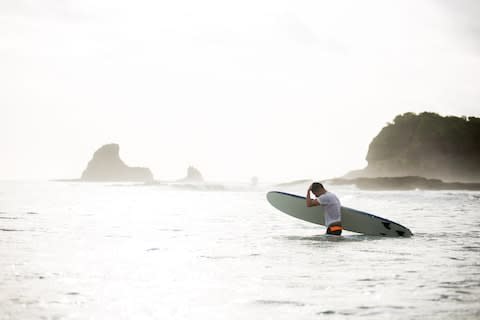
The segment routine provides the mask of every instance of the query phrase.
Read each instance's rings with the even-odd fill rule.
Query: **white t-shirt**
[[[341,221],[341,205],[339,200],[336,195],[332,193],[327,191],[327,192],[321,195],[317,198],[319,202],[324,208],[325,214],[324,213],[325,221],[325,225],[328,227],[333,223]]]

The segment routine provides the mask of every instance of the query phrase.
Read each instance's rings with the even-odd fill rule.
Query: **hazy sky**
[[[444,115],[480,115],[480,2],[456,0],[303,1],[299,0],[188,1],[62,0],[1,0],[0,9],[0,179],[78,178],[97,147],[107,143],[120,143],[121,158],[129,165],[150,167],[157,179],[181,178],[189,165],[197,166],[207,180],[227,180],[248,181],[254,175],[262,181],[281,181],[305,178],[320,179],[339,175],[366,166],[365,158],[369,142],[394,115],[406,112],[434,111]]]

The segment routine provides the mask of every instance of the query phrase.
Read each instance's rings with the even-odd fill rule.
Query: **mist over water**
[[[256,174],[261,181],[335,177],[366,166],[365,157],[372,138],[396,115],[409,111],[420,112],[427,110],[444,115],[478,116],[480,66],[478,58],[478,6],[472,1],[427,0],[419,2],[395,0],[282,1],[264,0],[234,2],[184,0],[175,2],[101,0],[95,1],[71,0],[66,3],[56,0],[31,1],[1,0],[0,5],[0,23],[7,32],[0,32],[0,119],[4,120],[0,127],[1,179],[47,179],[79,177],[93,151],[103,144],[115,142],[122,146],[122,155],[127,163],[150,168],[156,179],[176,179],[190,164],[200,168],[207,179],[247,181]]]
[[[409,227],[415,235],[407,239],[371,237],[349,233],[338,239],[324,236],[324,228],[294,219],[276,210],[267,203],[265,196],[270,187],[261,185],[253,189],[242,186],[226,186],[225,191],[196,191],[163,186],[139,186],[123,184],[40,182],[0,182],[0,311],[0,319],[156,319],[160,318],[241,319],[254,318],[299,319],[386,319],[477,319],[480,314],[480,265],[478,259],[480,244],[479,192],[450,191],[361,191],[352,187],[326,186],[340,197],[343,205],[371,212]],[[281,190],[304,195],[304,185],[288,187]]]

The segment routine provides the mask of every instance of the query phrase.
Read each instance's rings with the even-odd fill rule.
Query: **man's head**
[[[326,191],[324,187],[321,183],[317,182],[313,182],[311,186],[311,190],[314,195],[317,196],[317,197],[326,192]]]

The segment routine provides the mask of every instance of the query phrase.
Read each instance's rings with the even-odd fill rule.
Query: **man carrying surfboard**
[[[326,190],[322,184],[318,182],[314,182],[309,188],[307,192],[306,199],[306,203],[307,207],[319,206],[320,205],[324,207],[324,211],[325,225],[329,227],[327,227],[327,234],[332,235],[341,235],[343,229],[341,223],[341,205],[338,197],[334,194]],[[311,199],[311,192],[315,195],[316,199]]]

